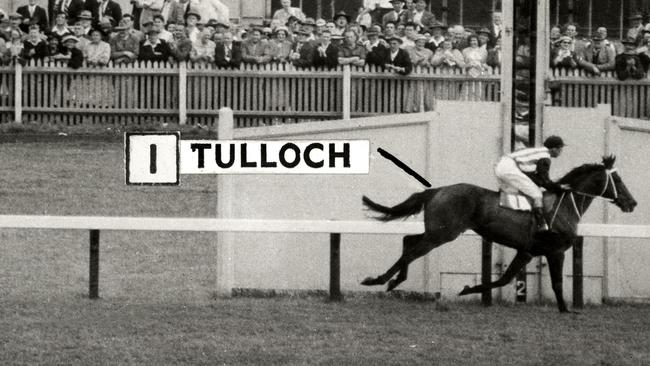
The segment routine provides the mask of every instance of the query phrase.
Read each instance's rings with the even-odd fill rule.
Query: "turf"
[[[0,230],[0,365],[23,364],[125,365],[221,364],[442,365],[650,365],[650,307],[625,305],[586,308],[581,315],[560,315],[553,305],[498,305],[487,309],[477,304],[440,303],[401,299],[353,297],[342,303],[327,303],[322,297],[294,298],[254,298],[214,299],[214,234],[102,232],[100,301],[87,300],[88,233],[83,231],[23,230]],[[0,144],[0,213],[10,214],[177,216],[214,216],[216,205],[214,176],[184,176],[180,188],[137,188],[124,186],[122,143],[74,138],[69,141],[59,138],[59,142],[13,143]]]

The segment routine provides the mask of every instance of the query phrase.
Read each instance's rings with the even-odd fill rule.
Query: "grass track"
[[[212,236],[208,234],[102,232],[101,294],[105,300],[87,301],[87,231],[1,230],[0,241],[0,365],[25,364],[143,364],[156,365],[179,364],[300,364],[363,365],[650,365],[650,306],[607,306],[586,309],[582,316],[559,315],[554,306],[496,306],[488,309],[475,304],[446,304],[450,311],[443,311],[435,303],[393,299],[353,298],[342,304],[325,303],[321,298],[212,300],[214,278]],[[75,140],[61,143],[0,144],[0,213],[11,214],[181,216],[214,216],[216,204],[213,176],[184,176],[181,187],[136,188],[123,185],[122,143]]]

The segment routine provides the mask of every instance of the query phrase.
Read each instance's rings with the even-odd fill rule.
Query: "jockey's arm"
[[[540,159],[536,165],[536,171],[530,176],[531,180],[540,187],[544,188],[549,191],[554,192],[560,192],[563,190],[561,186],[550,179],[549,174],[550,169],[551,161],[550,159]]]

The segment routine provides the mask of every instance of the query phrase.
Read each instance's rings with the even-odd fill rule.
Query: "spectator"
[[[233,42],[233,34],[230,32],[225,32],[223,35],[223,43],[216,46],[215,57],[215,61],[218,67],[227,67],[238,68],[242,61],[242,55],[241,48],[239,44]]]
[[[190,9],[190,0],[173,0],[170,5],[169,16],[167,20],[169,22],[174,22],[178,24],[185,24],[186,15]]]
[[[228,31],[230,27],[229,23],[220,22],[216,22],[214,26],[214,34],[222,34]]]
[[[386,56],[389,47],[387,43],[382,39],[380,39],[380,31],[379,26],[372,26],[367,33],[368,40],[364,42],[364,46],[367,52],[366,59],[366,63],[370,65],[374,65],[383,67]]]
[[[315,38],[314,32],[316,29],[316,23],[313,18],[307,18],[302,22],[301,23],[301,28],[309,33],[308,41],[313,42],[317,41],[316,40],[316,36]]]
[[[273,18],[281,22],[282,25],[287,25],[289,18],[293,16],[299,21],[305,20],[305,16],[300,8],[295,7],[291,7],[291,0],[281,0],[281,9],[279,9],[274,13]]]
[[[9,19],[5,18],[3,18],[0,22],[0,38],[4,38],[4,40],[8,41],[11,37],[11,32],[14,28],[12,24]]]
[[[495,47],[489,50],[488,51],[487,62],[486,60],[487,65],[493,68],[501,67],[501,63],[503,58],[502,50],[501,46],[502,38],[498,38]]]
[[[408,53],[413,66],[427,67],[431,66],[430,62],[433,55],[433,52],[425,47],[426,41],[426,37],[423,35],[418,35],[415,39],[415,46],[410,48],[406,49]]]
[[[623,53],[624,49],[623,45],[617,40],[610,40],[608,37],[608,33],[607,28],[603,27],[598,27],[596,31],[596,32],[600,37],[604,39],[604,43],[606,47],[610,47],[614,49],[615,53],[618,54]]]
[[[168,44],[158,38],[159,30],[152,29],[147,32],[148,38],[140,44],[139,55],[139,61],[168,62],[166,61],[173,62],[173,56],[170,48]]]
[[[386,40],[395,36],[398,36],[396,30],[396,23],[390,21],[386,23],[384,30],[384,37]]]
[[[81,27],[82,31],[82,36],[85,38],[90,39],[90,33],[92,29],[92,15],[91,11],[87,10],[83,10],[80,14],[77,19],[77,26]]]
[[[139,21],[140,27],[142,28],[144,24],[153,21],[153,15],[160,14],[163,6],[164,0],[135,0],[135,6],[140,9],[141,9]]]
[[[192,50],[190,54],[190,59],[192,62],[205,64],[214,62],[215,56],[216,44],[210,40],[211,33],[207,28],[200,32],[199,41],[193,44]]]
[[[173,4],[174,4],[178,2],[178,0],[164,0],[162,9],[160,14],[164,17],[163,18],[165,24],[169,24],[170,21],[176,22],[178,20],[174,19],[170,19]]]
[[[111,54],[111,50],[110,45],[102,40],[104,34],[101,29],[96,28],[91,31],[91,40],[85,50],[84,55],[86,59],[88,66],[106,66],[110,60]]]
[[[431,28],[431,37],[426,41],[428,42],[424,46],[433,52],[435,52],[437,48],[439,48],[442,43],[445,39],[443,34],[445,26],[439,22],[435,22]]]
[[[296,33],[301,27],[301,21],[299,18],[292,16],[291,15],[287,21],[286,25],[290,32],[292,34]]]
[[[615,66],[615,60],[616,54],[614,49],[605,45],[605,40],[599,35],[597,35],[592,38],[592,42],[586,47],[583,50],[580,54],[577,54],[578,65],[589,72],[598,75],[604,71],[614,70]]]
[[[624,52],[616,56],[615,61],[615,68],[618,79],[623,81],[629,78],[636,79],[640,79],[644,78],[650,64],[650,57],[644,53],[636,53],[637,43],[637,39],[630,37],[623,41],[625,48]]]
[[[40,31],[45,31],[49,28],[49,24],[46,10],[40,6],[36,5],[36,0],[28,0],[28,4],[17,8],[17,13],[23,17],[22,23],[20,26],[21,31],[25,32],[25,33],[29,32],[30,24],[38,24]]]
[[[89,38],[85,37],[85,31],[80,22],[78,22],[73,28],[74,35],[77,37],[78,41],[76,47],[82,51],[85,55],[86,46],[87,47],[90,42]]]
[[[368,8],[363,7],[359,7],[358,12],[358,14],[355,20],[356,23],[366,28],[367,30],[372,24],[372,17],[370,13],[370,9]]]
[[[477,35],[479,43],[479,47],[487,51],[492,48],[489,45],[490,30],[484,27],[485,28],[482,28],[477,31]]]
[[[85,5],[83,0],[56,0],[53,10],[54,14],[60,13],[61,12],[65,13],[68,25],[73,25],[76,19],[83,9]]]
[[[23,48],[20,56],[22,60],[39,59],[43,59],[49,55],[49,49],[46,41],[43,40],[39,25],[34,24],[29,27],[29,31],[28,36],[23,43]]]
[[[344,41],[339,49],[338,60],[339,65],[345,65],[364,66],[366,57],[366,49],[361,45],[357,43],[357,37],[354,31],[349,30],[344,33]]]
[[[299,67],[306,68],[313,67],[316,50],[316,46],[312,43],[307,40],[309,34],[306,30],[301,29],[297,31],[298,37],[298,41],[295,43],[294,48],[290,56],[290,60],[292,61],[294,66]]]
[[[24,48],[23,35],[21,31],[17,28],[16,28],[11,31],[9,44],[8,47],[8,53],[6,56],[7,58],[3,61],[10,62],[8,61],[19,59],[22,53]]]
[[[336,26],[334,22],[327,22],[325,28],[326,29],[330,31],[330,33],[334,35],[335,29],[336,31]]]
[[[159,39],[160,39],[168,43],[173,39],[173,37],[172,33],[165,29],[165,22],[163,17],[161,14],[157,14],[153,16],[153,21],[152,28],[158,30],[159,32]]]
[[[587,46],[587,42],[585,40],[578,37],[577,26],[571,23],[566,25],[565,35],[571,38],[570,50],[575,52],[577,54],[581,53],[586,46]]]
[[[463,56],[464,58],[465,66],[470,74],[476,76],[482,73],[486,65],[487,59],[487,51],[479,46],[479,38],[475,35],[470,35],[468,38],[468,42],[469,46],[462,51]]]
[[[102,31],[103,37],[102,39],[106,42],[108,42],[111,36],[113,35],[112,30],[113,27],[111,23],[111,19],[108,15],[107,17],[102,18],[97,27],[101,29]]]
[[[417,0],[415,3],[415,8],[411,16],[412,16],[411,21],[416,24],[421,31],[428,29],[434,24],[436,20],[434,14],[426,10],[427,4],[427,0]]]
[[[641,44],[642,34],[644,27],[642,23],[643,16],[638,13],[633,15],[628,18],[630,22],[630,27],[627,32],[627,39],[635,39],[638,47]]]
[[[97,7],[97,9],[93,9],[93,11],[97,12],[99,16],[100,21],[105,18],[110,18],[111,25],[114,27],[118,25],[122,18],[122,11],[121,7],[118,3],[113,0],[101,0]]]
[[[259,28],[255,28],[250,30],[248,39],[242,43],[242,58],[244,63],[259,64],[264,64],[270,62],[272,57],[270,48],[268,42],[261,39],[261,31]]]
[[[501,37],[502,27],[503,29],[502,18],[502,13],[496,11],[492,13],[491,20],[491,24],[489,27],[490,33],[488,45],[488,48],[493,48],[496,44],[496,40]]]
[[[138,59],[139,45],[140,41],[134,34],[130,32],[126,21],[122,20],[116,28],[114,29],[117,33],[111,38],[109,42],[111,49],[111,59],[116,65],[122,63],[132,63]]]
[[[334,15],[333,20],[336,26],[336,27],[332,32],[333,35],[343,35],[343,34],[347,29],[347,27],[350,22],[350,18],[344,11],[340,11]]]
[[[9,15],[9,19],[13,27],[20,29],[21,29],[23,22],[23,16],[19,14],[15,13],[13,13]],[[23,30],[20,31],[25,34],[28,32],[24,32]]]
[[[181,24],[177,24],[174,28],[174,32],[173,33],[174,37],[172,41],[168,44],[170,51],[173,57],[176,61],[181,62],[188,61],[189,59],[192,48],[192,43],[187,36],[185,26]],[[218,44],[215,52],[216,54],[218,51]],[[231,35],[231,41],[232,39],[232,33]]]
[[[127,13],[128,14],[123,14],[122,19],[122,21],[123,25],[127,27],[127,31],[137,39],[139,43],[144,40],[145,37],[142,31],[139,30],[134,28],[134,23],[132,15]]]
[[[393,10],[393,6],[390,0],[363,0],[363,7],[368,10],[370,14],[372,19],[371,24],[382,24],[382,20],[384,15],[389,12]]]
[[[468,47],[465,29],[462,25],[456,25],[449,28],[450,40],[454,49],[461,51]]]
[[[229,8],[223,4],[220,0],[198,0],[198,8],[203,15],[204,19],[214,19],[219,22],[228,23],[230,18]]]
[[[271,43],[272,56],[272,60],[276,62],[288,62],[290,57],[293,45],[289,38],[289,34],[288,30],[285,26],[281,26],[275,29],[275,36]]]
[[[389,22],[393,22],[395,26],[399,23],[406,23],[406,13],[403,8],[404,4],[404,0],[393,0],[389,2],[393,5],[393,10],[385,14],[382,18],[382,28],[386,29]]]
[[[452,41],[447,38],[435,52],[431,61],[432,66],[436,67],[451,68],[459,68],[464,69],[465,65],[464,58],[461,52],[457,49],[453,48]]]
[[[568,36],[564,36],[560,38],[559,46],[551,56],[551,67],[576,68],[578,65],[577,60],[575,52],[571,50],[572,39]]]
[[[316,20],[316,32],[317,34],[321,34],[325,29],[329,30],[327,27],[327,23],[324,19],[320,18],[321,19]]]
[[[186,18],[186,31],[189,39],[193,43],[197,41],[200,30],[199,30],[197,25],[201,18],[199,14],[193,10],[191,10],[185,14]]]
[[[335,68],[338,64],[338,56],[339,52],[338,47],[331,43],[331,33],[326,30],[321,34],[320,38],[320,42],[317,47],[314,56],[314,66],[319,67]]]
[[[50,34],[58,39],[60,44],[59,51],[62,51],[65,47],[62,42],[62,38],[68,35],[74,35],[67,25],[66,13],[62,12],[56,14],[55,19],[55,24],[51,30]],[[74,42],[76,46],[77,42]]]
[[[405,25],[404,30],[404,35],[402,38],[402,43],[401,48],[406,49],[411,48],[415,46],[415,38],[416,38],[418,34],[416,30],[417,26],[414,22],[410,22]]]
[[[549,34],[550,42],[553,43],[558,40],[562,36],[560,27],[556,26],[553,26],[550,31],[550,36]]]
[[[79,39],[70,33],[62,38],[63,51],[54,55],[52,59],[59,60],[68,60],[67,66],[73,69],[78,69],[83,65],[84,57],[83,52],[76,47]]]
[[[393,37],[388,40],[390,46],[389,50],[386,54],[384,61],[384,67],[388,70],[404,75],[409,74],[412,70],[412,66],[411,61],[409,57],[408,52],[401,48],[402,44],[402,39],[398,37]]]

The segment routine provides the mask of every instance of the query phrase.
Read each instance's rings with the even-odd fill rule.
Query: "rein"
[[[584,213],[585,212],[578,209],[574,195],[575,194],[583,196],[583,202],[581,206],[584,205],[584,197],[600,198],[609,202],[615,202],[618,196],[615,183],[612,174],[617,171],[617,168],[605,170],[606,177],[605,182],[603,189],[600,194],[596,195],[584,192],[576,191],[570,191],[568,192],[570,196],[573,208],[579,220],[581,220]],[[567,194],[566,190],[562,194],[557,204],[550,222],[549,227],[551,228],[564,198]],[[602,197],[606,192],[611,180],[614,198],[608,198]]]

